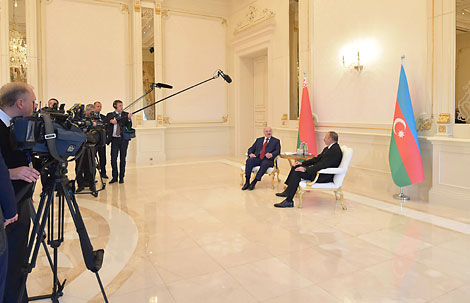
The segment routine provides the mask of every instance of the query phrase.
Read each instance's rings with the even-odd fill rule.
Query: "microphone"
[[[227,83],[231,83],[232,81],[232,80],[229,75],[225,74],[222,70],[219,69],[217,73],[218,73],[218,75],[222,77]]]
[[[163,88],[172,89],[173,87],[172,85],[161,83],[151,83],[151,87],[159,88]]]

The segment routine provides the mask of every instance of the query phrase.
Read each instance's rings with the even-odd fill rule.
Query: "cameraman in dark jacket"
[[[127,150],[129,142],[130,141],[123,138],[122,134],[124,130],[132,126],[131,116],[132,118],[132,113],[123,112],[123,103],[120,99],[113,102],[113,107],[116,111],[111,112],[106,115],[105,123],[107,123],[106,127],[107,139],[107,144],[111,143],[111,154],[112,176],[112,180],[108,183],[112,184],[118,181],[118,174],[119,176],[119,183],[124,183]],[[118,173],[117,160],[118,154],[120,154],[120,164],[119,171]]]
[[[102,145],[104,146],[97,147],[98,155],[99,158],[100,172],[102,178],[107,179],[108,177],[106,171],[106,145]],[[99,116],[99,117],[103,122],[106,120],[106,116],[102,114],[101,113],[102,108],[102,104],[100,101],[96,101],[95,103],[94,101],[94,113]]]
[[[8,303],[17,302],[24,275],[23,269],[27,255],[27,244],[30,225],[30,220],[29,203],[33,194],[32,186],[28,189],[28,183],[35,182],[39,177],[39,172],[30,166],[31,159],[28,153],[12,149],[10,138],[10,122],[13,117],[20,116],[31,116],[33,111],[36,97],[30,85],[24,83],[16,82],[3,85],[0,89],[0,148],[6,164],[9,170],[10,177],[14,189],[15,195],[25,192],[21,198],[17,201],[18,221],[7,226],[6,230],[8,245],[8,262],[7,277],[3,302]],[[22,296],[22,303],[28,301],[26,289]]]
[[[94,168],[90,165],[90,161],[95,161],[95,156],[96,155],[92,154],[92,159],[89,158],[89,154],[83,152],[80,157],[76,159],[76,168],[75,166],[77,186],[78,186],[76,192],[78,193],[84,190],[85,187],[89,187],[94,194],[96,191],[94,172]],[[85,120],[91,121],[92,113],[93,115],[94,105],[92,104],[87,104],[85,108]]]

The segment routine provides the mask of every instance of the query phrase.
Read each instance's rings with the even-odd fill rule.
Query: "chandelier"
[[[11,81],[19,81],[26,82],[26,75],[27,53],[27,47],[26,40],[21,33],[14,29],[12,29],[9,32],[10,37],[9,46],[11,76]]]

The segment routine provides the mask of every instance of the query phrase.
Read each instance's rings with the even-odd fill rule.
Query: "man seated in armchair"
[[[285,183],[287,187],[283,192],[275,194],[277,196],[287,198],[279,203],[274,204],[275,207],[285,208],[286,207],[293,207],[293,199],[300,183],[301,179],[304,179],[312,181],[316,178],[317,172],[322,169],[336,167],[340,165],[342,158],[342,151],[338,143],[338,133],[332,131],[325,133],[324,142],[326,146],[319,155],[302,163],[296,162],[293,166]],[[328,174],[320,174],[316,182],[319,183],[325,183],[332,182],[334,175]]]
[[[253,190],[257,182],[261,180],[262,176],[265,174],[269,167],[273,167],[275,158],[280,154],[281,147],[280,144],[280,140],[272,136],[272,127],[264,127],[264,137],[257,138],[252,146],[248,150],[248,157],[246,161],[245,169],[245,173],[246,181],[241,190]],[[257,173],[255,178],[250,184],[250,180],[252,169],[257,166],[261,166]]]

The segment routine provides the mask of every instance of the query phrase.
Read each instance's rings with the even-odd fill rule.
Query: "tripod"
[[[27,278],[29,274],[36,265],[40,245],[43,243],[46,224],[47,222],[47,242],[53,249],[53,259],[51,265],[53,276],[53,283],[52,292],[49,294],[29,298],[30,301],[50,298],[54,303],[58,303],[59,299],[62,295],[66,280],[61,283],[58,278],[58,249],[64,240],[64,225],[65,205],[69,206],[68,207],[79,237],[82,253],[87,269],[95,273],[99,286],[105,302],[108,302],[105,291],[98,273],[102,265],[104,253],[104,249],[94,250],[85,227],[77,202],[74,195],[74,182],[69,180],[66,175],[67,171],[67,162],[60,162],[53,159],[47,161],[43,169],[41,170],[43,185],[41,196],[34,222],[32,232],[29,238],[27,254],[25,262],[25,273],[21,287],[18,302],[22,302],[22,298],[26,285]],[[53,199],[56,192],[57,200]]]
[[[91,194],[95,197],[98,197],[98,192],[105,189],[106,185],[103,180],[99,167],[99,160],[97,156],[96,148],[96,144],[86,143],[83,146],[83,151],[79,158],[76,169],[76,179],[79,187],[81,187],[84,183],[88,181],[90,192],[77,192],[77,194]],[[97,169],[100,177],[101,189],[97,190],[95,182],[96,174]]]

